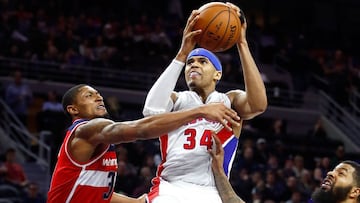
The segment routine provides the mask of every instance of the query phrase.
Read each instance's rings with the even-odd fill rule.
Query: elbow
[[[266,111],[266,110],[268,106],[268,102],[266,96],[264,100],[263,98],[263,100],[257,108],[257,112],[260,114]]]
[[[266,111],[266,110],[268,106],[268,103],[266,95],[264,98],[258,100],[255,105],[253,105],[251,109],[252,109],[252,112],[256,115],[258,115]]]
[[[263,100],[261,102],[257,102],[256,105],[251,105],[250,108],[249,114],[243,115],[240,117],[245,120],[249,120],[265,112],[268,106],[267,99]]]
[[[259,101],[257,108],[257,111],[259,114],[265,112],[268,106],[268,102],[266,92],[265,90],[264,92],[260,98]]]

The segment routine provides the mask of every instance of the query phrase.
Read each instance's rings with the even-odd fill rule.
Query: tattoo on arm
[[[219,192],[222,202],[231,203],[245,203],[235,192],[232,187],[225,174],[216,174],[215,176],[215,180],[217,188]]]

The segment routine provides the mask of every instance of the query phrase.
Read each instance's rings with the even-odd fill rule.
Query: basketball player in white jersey
[[[106,118],[107,112],[103,98],[97,90],[90,86],[84,84],[80,84],[71,88],[64,94],[62,102],[64,110],[71,118],[73,122],[68,129],[62,145],[60,149],[57,162],[52,178],[47,200],[48,203],[110,203],[144,203],[147,197],[144,195],[137,199],[127,197],[123,195],[113,193],[117,170],[117,162],[114,144],[116,144],[138,140],[157,138],[162,134],[168,131],[173,130],[199,117],[205,116],[208,119],[221,122],[226,125],[225,120],[235,125],[239,125],[238,120],[240,119],[233,110],[220,103],[203,106],[182,111],[159,115],[145,118],[133,121],[121,122],[115,122]]]
[[[238,7],[229,3],[242,18],[241,35],[236,44],[241,62],[244,78],[245,90],[236,89],[225,93],[216,92],[216,86],[222,75],[222,66],[216,55],[207,50],[200,48],[194,49],[196,44],[195,38],[202,30],[193,31],[193,27],[198,18],[199,12],[196,10],[192,12],[184,29],[181,47],[175,58],[158,79],[148,93],[143,110],[145,116],[186,109],[214,102],[221,102],[236,111],[242,120],[250,119],[264,112],[267,106],[267,100],[265,87],[258,69],[250,52],[246,38],[246,20]],[[240,129],[226,130],[218,123],[199,118],[183,126],[160,137],[162,161],[158,168],[157,176],[153,181],[153,186],[149,194],[149,198],[153,203],[174,202],[182,202],[187,203],[196,202],[219,203],[222,201],[217,192],[211,167],[211,158],[207,151],[212,145],[211,131],[215,131],[220,139],[225,151],[224,165],[225,174],[229,176],[237,146]],[[180,92],[174,92],[176,83],[185,64],[185,77],[189,90]]]

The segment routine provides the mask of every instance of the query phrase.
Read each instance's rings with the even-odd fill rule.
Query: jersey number
[[[184,135],[187,136],[187,143],[186,143],[183,145],[184,149],[190,150],[195,148],[196,144],[196,138],[195,140],[196,134],[196,129],[189,128],[191,129],[185,129]],[[205,146],[208,148],[206,149],[211,149],[212,143],[212,139],[211,134],[212,136],[212,131],[210,130],[205,130],[200,139],[200,146]]]
[[[103,194],[103,199],[109,199],[111,197],[114,187],[115,176],[115,172],[109,172],[108,177],[109,181],[110,179],[108,186],[109,187],[107,192]]]

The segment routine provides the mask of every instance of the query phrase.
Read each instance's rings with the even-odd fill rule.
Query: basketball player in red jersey
[[[227,121],[237,126],[239,118],[234,111],[226,107],[222,103],[213,104],[175,113],[170,113],[127,122],[117,122],[104,118],[107,114],[103,98],[97,90],[90,86],[82,84],[70,88],[64,95],[62,101],[63,107],[66,113],[72,117],[73,124],[69,127],[58,155],[58,160],[52,178],[47,201],[49,203],[91,203],[89,202],[104,203],[143,203],[147,201],[147,196],[144,195],[137,199],[124,196],[119,194],[113,193],[114,181],[116,177],[117,165],[117,161],[113,143],[116,144],[138,140],[156,138],[166,132],[177,128],[199,117],[204,117],[210,120],[217,121],[225,125]]]
[[[214,53],[202,48],[195,48],[196,38],[202,31],[192,29],[199,17],[199,10],[194,10],[188,19],[187,24],[183,32],[183,37],[181,47],[174,59],[161,75],[150,90],[146,99],[143,111],[144,116],[154,115],[168,112],[172,112],[200,106],[214,102],[223,102],[227,107],[235,109],[242,121],[250,119],[264,112],[267,107],[267,98],[264,83],[249,49],[246,37],[247,24],[243,14],[235,4],[228,3],[238,14],[242,23],[240,30],[241,33],[236,45],[244,76],[245,90],[236,89],[223,93],[217,91],[216,86],[222,77],[222,68],[221,63]],[[220,139],[225,152],[223,167],[226,175],[229,176],[232,165],[236,152],[240,133],[240,129],[233,125],[233,132],[225,131],[221,125],[204,119],[197,120],[167,133],[160,137],[162,162],[157,171],[157,177],[153,179],[153,186],[149,194],[149,198],[152,203],[165,203],[169,202],[188,203],[206,202],[211,203],[220,203],[221,199],[216,189],[214,177],[211,168],[211,158],[207,151],[211,146],[211,131],[215,131]],[[184,75],[189,90],[175,92],[174,87],[185,65]]]

